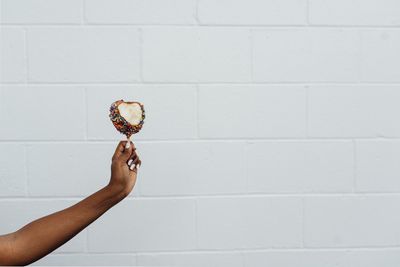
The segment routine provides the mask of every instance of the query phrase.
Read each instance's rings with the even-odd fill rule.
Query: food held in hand
[[[136,102],[126,102],[122,100],[118,100],[113,103],[110,108],[110,114],[109,116],[116,129],[127,137],[128,141],[130,139],[131,135],[136,133],[140,131],[143,125],[145,117],[145,112],[143,104]]]

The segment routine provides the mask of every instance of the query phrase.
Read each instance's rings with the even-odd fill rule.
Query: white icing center
[[[137,103],[130,103],[132,104],[126,103],[122,103],[118,105],[118,109],[120,113],[120,115],[132,125],[137,125],[141,122],[142,118],[142,111],[141,106]]]

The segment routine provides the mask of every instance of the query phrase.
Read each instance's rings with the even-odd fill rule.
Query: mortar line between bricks
[[[310,100],[310,90],[309,86],[305,86],[305,125],[305,135],[307,139],[310,138],[309,131],[310,133],[309,126],[309,114],[310,106],[309,108]]]
[[[86,18],[86,13],[85,15],[86,6],[85,8],[86,3],[85,2],[87,1],[83,0],[80,0],[82,1],[81,6],[81,13],[82,11],[81,18],[81,25],[85,25],[87,21]]]
[[[205,23],[197,24],[137,24],[120,23],[118,24],[96,23],[88,23],[83,25],[79,23],[55,23],[51,24],[37,23],[18,23],[2,24],[1,27],[5,27],[16,28],[20,27],[39,28],[119,28],[137,28],[141,27],[146,28],[213,28],[228,28],[249,29],[253,28],[262,29],[298,29],[317,28],[350,30],[357,29],[393,29],[397,30],[400,29],[400,25],[361,25],[343,24],[339,25],[319,24],[320,25],[314,24],[309,25],[305,24],[282,24],[268,25],[246,24],[209,24]]]
[[[194,210],[195,208],[194,216],[195,238],[195,245],[196,249],[198,249],[200,248],[199,243],[199,239],[198,222],[198,199],[197,197],[194,201]]]
[[[75,256],[86,255],[98,255],[117,256],[136,256],[137,254],[138,253],[133,251],[131,252],[97,252],[93,251],[83,252],[84,251],[78,252],[59,251],[55,251],[51,253],[51,255],[64,256],[72,256],[77,255]],[[143,266],[138,266],[134,265],[134,266],[139,267],[145,267]],[[59,266],[57,265],[50,265],[53,266]],[[73,266],[71,265],[65,265],[68,266]],[[82,265],[76,265],[79,266],[84,266]],[[112,266],[110,265],[104,265],[107,266]],[[93,266],[97,266],[99,265],[95,265]]]
[[[3,111],[4,104],[3,103],[4,96],[3,95],[3,88],[4,87],[0,86],[0,119],[2,118],[2,114],[6,113]]]
[[[346,251],[354,252],[385,251],[395,251],[399,249],[399,247],[374,247],[372,248],[326,248],[296,249],[290,248],[286,249],[282,248],[270,249],[271,248],[259,249],[253,249],[231,250],[224,249],[216,250],[205,250],[199,251],[195,250],[179,251],[158,251],[128,252],[118,253],[110,252],[112,253],[104,252],[90,252],[86,253],[80,252],[54,252],[54,255],[110,255],[114,256],[123,255],[133,256],[160,255],[172,255],[179,254],[177,255],[198,254],[220,254],[224,253],[235,254],[252,253],[257,252],[317,252],[326,252],[330,251],[335,252],[348,252]]]
[[[305,229],[305,201],[306,201],[304,197],[302,197],[301,200],[301,206],[302,218],[301,223],[302,221],[302,247],[304,248],[306,247],[305,242],[305,232],[306,234]]]
[[[244,267],[248,266],[246,261],[246,257],[244,252],[242,250],[240,253],[239,251],[241,262],[241,266]]]
[[[277,192],[265,193],[246,193],[240,192],[238,193],[227,193],[211,194],[171,195],[143,195],[136,197],[128,197],[128,199],[176,199],[180,198],[183,199],[206,198],[239,198],[256,197],[254,198],[263,197],[271,198],[276,197],[358,197],[362,196],[364,197],[393,196],[397,197],[400,196],[400,192],[355,192],[357,193],[349,192],[323,192],[313,193],[305,192],[281,193]]]
[[[363,32],[359,31],[356,33],[358,40],[357,38],[356,44],[357,42],[357,50],[355,54],[356,60],[356,72],[355,74],[357,78],[359,84],[361,84],[366,81],[363,81],[363,74],[362,76],[363,70],[363,61],[362,48],[363,44],[362,39],[362,33]]]
[[[26,75],[24,83],[25,86],[29,84],[29,71],[28,48],[28,33],[26,28],[23,29],[24,39],[24,51],[25,65],[26,63],[25,69]]]
[[[160,196],[152,195],[145,195],[132,197],[128,196],[125,200],[190,200],[214,198],[214,199],[223,198],[281,198],[290,197],[297,198],[308,197],[312,198],[317,197],[400,197],[400,192],[376,192],[354,193],[350,192],[346,193],[344,192],[328,193],[319,192],[321,193],[247,193],[225,194],[224,193],[218,194],[203,194],[181,195],[158,195]],[[79,196],[31,196],[27,197],[15,196],[16,197],[8,196],[0,196],[0,200],[7,201],[15,201],[46,200],[51,201],[55,200],[76,201],[80,200],[83,198],[87,197],[87,195],[83,195]]]
[[[341,86],[399,86],[400,82],[361,82],[357,81],[351,82],[314,82],[310,81],[298,82],[284,82],[286,81],[278,82],[280,81],[274,82],[169,82],[157,81],[153,82],[149,81],[137,82],[91,82],[34,82],[32,81],[27,83],[14,82],[0,83],[0,85],[7,86],[27,86],[25,85],[34,86],[101,86],[105,87],[110,86],[142,86],[146,85],[169,86],[191,86],[195,85],[204,86],[230,86],[228,85],[237,86],[325,86],[323,85],[330,86],[334,85]]]
[[[196,139],[200,139],[200,131],[199,133],[200,125],[200,120],[199,122],[200,114],[199,116],[200,110],[200,98],[199,100],[200,93],[200,89],[198,85],[196,85],[195,95],[196,111],[196,121],[195,128],[196,126],[195,133],[195,137]]]
[[[89,251],[89,228],[86,228],[85,231],[85,244],[84,251],[86,255]]]
[[[25,181],[26,187],[25,196],[28,197],[30,196],[30,189],[29,178],[28,161],[28,150],[27,145],[25,145],[23,146],[24,152],[24,162],[25,166],[24,167],[25,177]]]
[[[357,144],[356,140],[353,139],[352,141],[353,143],[353,192],[356,193],[357,193]]]
[[[199,8],[199,4],[200,0],[196,0],[194,13],[194,17],[196,22],[196,25],[199,25],[197,26],[201,25],[199,18],[199,14],[198,10]]]
[[[82,251],[71,252],[65,251],[56,251],[52,252],[52,255],[91,255],[111,255],[115,256],[122,255],[128,255],[128,256],[137,254],[135,253],[137,252],[98,252],[90,251],[86,252]]]
[[[244,177],[243,177],[245,184],[244,192],[247,193],[249,193],[250,192],[249,187],[248,167],[248,152],[250,143],[248,142],[247,141],[244,145],[243,150],[243,165],[244,163],[243,173]]]
[[[250,79],[252,84],[254,84],[255,81],[254,76],[255,76],[254,73],[254,32],[255,31],[251,30],[249,32],[250,51]]]
[[[208,253],[212,254],[225,253],[236,253],[269,252],[299,252],[322,251],[320,252],[329,251],[335,251],[339,252],[344,251],[364,251],[387,250],[399,250],[400,246],[365,246],[353,247],[333,247],[299,248],[290,247],[262,248],[251,248],[243,249],[239,248],[235,249],[230,249],[218,248],[214,249],[180,250],[164,250],[144,251],[136,252],[138,251],[115,253],[100,252],[90,251],[88,253],[76,252],[58,252],[53,254],[62,255],[72,255],[89,254],[97,255],[101,254],[114,255],[131,255],[135,254],[141,256],[157,254],[159,255],[180,254],[184,255],[187,254],[199,254]]]
[[[145,79],[144,78],[144,53],[143,55],[144,47],[144,36],[143,29],[141,28],[138,29],[139,33],[138,35],[139,37],[139,81],[143,83]]]
[[[132,253],[134,254],[129,254],[133,256],[134,256],[134,263],[135,265],[133,266],[140,267],[138,264],[138,253],[136,252]]]
[[[88,95],[87,88],[83,88],[83,94],[84,114],[84,137],[85,143],[88,139],[88,124],[89,120],[88,109]]]
[[[350,142],[354,139],[365,141],[379,141],[383,142],[396,141],[400,141],[400,137],[361,137],[357,138],[351,137],[337,137],[339,138],[329,137],[324,138],[318,137],[298,137],[296,138],[272,137],[270,138],[218,138],[184,139],[136,139],[136,144],[159,143],[169,143],[173,144],[180,143],[185,143],[189,142],[194,143],[200,143],[217,142],[222,143],[241,142],[245,142],[249,144],[253,143],[266,142],[338,142]],[[66,144],[114,144],[120,141],[119,139],[107,139],[97,140],[93,139],[83,140],[33,140],[13,139],[8,140],[0,140],[0,144],[57,144],[61,143]]]

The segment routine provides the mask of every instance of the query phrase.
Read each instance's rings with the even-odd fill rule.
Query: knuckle
[[[119,161],[119,158],[117,156],[113,156],[111,160],[113,164],[114,163],[115,163]]]

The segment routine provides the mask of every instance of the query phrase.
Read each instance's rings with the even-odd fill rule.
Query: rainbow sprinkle
[[[125,102],[130,104],[133,103],[138,103],[140,106],[142,110],[142,119],[138,125],[132,125],[121,116],[119,111],[118,108],[119,104],[123,103],[124,101],[122,100],[118,100],[111,104],[109,116],[113,124],[118,131],[125,135],[129,139],[131,135],[136,133],[140,131],[144,123],[145,116],[145,112],[144,107],[141,103],[137,102]]]

